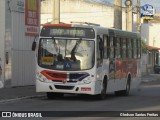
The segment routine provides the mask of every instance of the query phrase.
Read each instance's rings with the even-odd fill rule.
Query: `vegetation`
[[[146,47],[147,45],[144,40],[141,40],[142,53],[145,54],[147,53],[147,48]]]

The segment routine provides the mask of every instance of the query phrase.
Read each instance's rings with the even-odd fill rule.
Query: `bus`
[[[104,99],[107,93],[113,92],[117,95],[129,96],[130,89],[138,88],[141,80],[141,38],[139,33],[136,33],[124,31],[118,29],[101,27],[100,25],[85,23],[87,24],[47,24],[43,25],[38,41],[34,42],[36,46],[36,92],[46,92],[48,99],[62,96],[65,94],[82,94],[93,95],[100,99]]]

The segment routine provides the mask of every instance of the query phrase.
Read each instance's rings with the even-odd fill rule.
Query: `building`
[[[143,71],[147,73],[153,73],[154,71],[154,66],[156,65],[160,65],[160,53],[159,55],[160,47],[160,40],[159,42],[160,38],[160,16],[159,14],[155,14],[153,19],[148,21],[146,24],[146,22],[142,23],[141,28],[141,32],[142,40],[144,40],[145,44],[146,42],[148,52],[147,53],[143,59],[142,66],[143,64],[143,69],[144,69]]]
[[[27,33],[26,30],[30,30],[25,22],[26,18],[25,12],[26,6],[25,2],[29,0],[0,0],[0,15],[5,17],[0,17],[0,59],[0,88],[4,87],[17,86],[34,85],[35,75],[35,66],[34,53],[31,49],[32,44],[35,39],[36,34],[33,33],[32,36]],[[114,6],[111,4],[101,3],[96,1],[91,3],[89,0],[60,0],[60,23],[83,22],[88,22],[98,24],[105,27],[114,27]],[[160,33],[160,27],[159,16],[157,16],[157,20],[153,19],[152,22],[141,24],[141,32],[142,38],[148,46],[147,45],[148,53],[143,55],[142,64],[142,72],[145,73],[153,72],[153,68],[155,64],[158,64],[159,50],[160,42],[159,43],[160,36],[159,31]],[[41,5],[41,24],[48,23],[52,22],[54,13],[53,4],[53,0],[42,0]],[[126,10],[124,7],[122,10],[122,29],[126,31]],[[39,31],[39,19],[35,18],[38,24],[37,28],[30,29],[33,30],[37,30],[37,35]],[[32,1],[31,5],[40,0],[30,0]],[[31,17],[35,16],[32,13]],[[160,65],[160,60],[159,63]]]
[[[91,2],[88,0],[60,0],[60,22],[62,23],[81,22],[88,22],[98,24],[105,27],[114,27],[114,6],[113,4],[97,2],[98,1]],[[52,22],[53,18],[53,0],[43,0],[41,3],[41,24],[48,23]],[[123,20],[122,25],[122,29],[125,30],[126,30],[126,9],[123,8],[122,11],[123,11],[122,16]],[[49,8],[51,9],[48,9]]]
[[[29,36],[31,35],[26,34],[26,30],[28,30],[27,26],[25,22],[26,18],[25,12],[27,4],[24,2],[32,2],[30,8],[35,7],[34,3],[41,0],[0,0],[0,15],[5,17],[0,17],[1,32],[0,33],[0,88],[5,87],[12,87],[19,86],[34,85],[35,75],[35,66],[34,53],[31,49],[32,44],[35,39],[35,35]],[[60,10],[60,15],[61,21],[59,21],[63,23],[78,22],[87,22],[99,24],[106,27],[114,27],[114,8],[112,5],[99,3],[100,2],[90,2],[87,0],[60,0],[61,5]],[[41,11],[41,23],[48,23],[52,21],[52,17],[54,13],[53,6],[53,0],[42,0]],[[125,9],[123,9],[123,29],[126,30],[126,17]]]
[[[34,40],[37,33],[38,36],[39,30],[39,21],[37,11],[39,11],[38,9],[38,0],[26,1],[28,0],[0,0],[0,30],[0,64],[1,68],[0,81],[0,88],[4,87],[21,86],[30,85],[34,85],[35,75],[35,66],[34,53],[31,49],[32,43]],[[29,10],[29,8],[36,7],[36,8],[36,17],[34,16],[29,16],[28,12],[33,15]],[[38,26],[33,27],[31,23],[32,20],[33,22],[33,19],[36,19],[36,25]],[[31,3],[33,6],[32,2],[37,3],[35,6],[30,7]],[[27,20],[29,19],[30,23]],[[28,2],[27,4],[24,2]],[[27,10],[27,12],[24,11]]]

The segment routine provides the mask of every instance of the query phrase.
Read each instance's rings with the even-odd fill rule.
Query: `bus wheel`
[[[125,90],[117,91],[115,91],[115,94],[119,96],[128,96],[130,92],[130,79],[127,80],[126,89]]]
[[[127,81],[126,90],[124,91],[124,95],[127,96],[129,95],[130,91],[130,80]]]
[[[98,94],[98,99],[103,100],[106,98],[106,91],[107,85],[106,80],[103,80],[103,84],[102,87],[101,92],[102,93]]]
[[[64,96],[64,94],[62,93],[57,93],[47,92],[47,98],[49,99],[53,99],[58,97],[59,98]]]

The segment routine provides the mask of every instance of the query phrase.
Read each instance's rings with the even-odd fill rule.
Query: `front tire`
[[[98,99],[100,100],[104,100],[106,97],[106,93],[107,85],[107,81],[105,80],[103,80],[102,89],[101,88],[101,93],[97,95]]]

